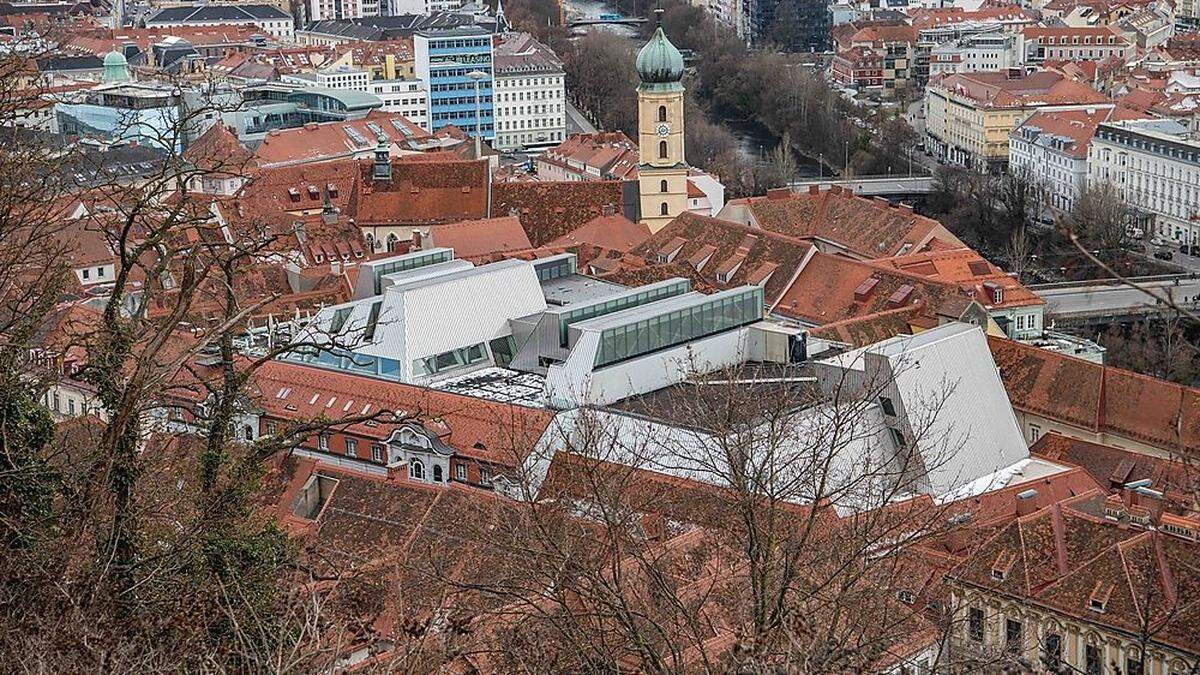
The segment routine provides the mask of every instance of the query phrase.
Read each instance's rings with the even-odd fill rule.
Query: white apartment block
[[[1121,194],[1127,203],[1150,220],[1154,235],[1159,238],[1189,245],[1200,245],[1200,132],[1194,119],[1191,129],[1179,121],[1170,119],[1155,119],[1106,123],[1099,126],[1088,153],[1089,186],[1110,182]]]
[[[534,147],[548,147],[562,142],[566,137],[565,96],[565,77],[561,62],[552,50],[525,33],[508,33],[496,49],[494,55],[495,86],[494,95],[495,136],[494,145],[497,150],[505,151]]]
[[[374,80],[369,83],[368,90],[384,101],[381,110],[398,113],[427,131],[431,131],[429,115],[429,97],[425,84],[419,80],[392,79],[394,80]]]
[[[370,74],[367,70],[345,67],[343,66],[327,70],[287,74],[281,75],[280,81],[284,83],[341,90],[368,91],[370,82]]]
[[[1076,199],[1086,186],[1088,171],[1088,147],[1098,125],[1109,120],[1114,113],[1114,108],[1094,108],[1079,110],[1047,111],[1037,112],[1016,129],[1010,137],[1009,173],[1027,176],[1035,180],[1045,189],[1047,205],[1053,210],[1062,213],[1070,211]]]
[[[1023,65],[1016,36],[1002,32],[998,28],[994,31],[969,35],[955,41],[934,46],[930,53],[930,78],[942,74],[977,72],[996,72]]]
[[[380,0],[387,3],[390,15],[394,16],[409,15],[426,15],[441,12],[453,12],[464,5],[464,0]]]
[[[358,18],[379,16],[379,0],[307,0],[308,21],[345,20]]]

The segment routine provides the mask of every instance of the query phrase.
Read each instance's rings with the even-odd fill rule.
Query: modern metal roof
[[[238,5],[211,5],[168,7],[159,11],[147,18],[146,22],[148,26],[166,23],[185,23],[192,22],[205,23],[216,22],[270,20],[289,20],[291,16],[274,6],[262,4],[240,4]]]

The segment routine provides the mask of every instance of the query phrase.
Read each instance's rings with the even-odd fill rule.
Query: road
[[[1102,284],[1080,287],[1054,288],[1036,288],[1032,289],[1047,302],[1046,316],[1064,318],[1123,314],[1131,311],[1144,311],[1159,305],[1161,300],[1170,300],[1180,305],[1195,307],[1200,300],[1200,279],[1184,279],[1177,282],[1167,281],[1158,281],[1139,284],[1156,294],[1152,298],[1141,290],[1122,284],[1106,285]]]

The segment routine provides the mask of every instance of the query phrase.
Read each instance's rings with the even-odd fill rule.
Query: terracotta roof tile
[[[531,245],[518,219],[514,217],[501,217],[457,222],[431,226],[427,231],[430,239],[429,246],[454,248],[456,258],[471,258],[528,249]]]
[[[623,212],[624,198],[624,181],[511,182],[494,184],[492,190],[492,206],[491,213],[493,217],[508,215],[519,218],[533,246],[541,246],[554,241],[594,219],[601,216]]]
[[[644,224],[635,223],[618,213],[602,215],[592,219],[575,229],[549,243],[550,246],[569,246],[579,244],[586,244],[606,250],[627,253],[651,236],[649,228]]]

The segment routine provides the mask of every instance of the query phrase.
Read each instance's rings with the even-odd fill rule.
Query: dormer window
[[[1099,581],[1094,588],[1089,598],[1088,605],[1089,610],[1098,613],[1105,613],[1108,602],[1114,589],[1115,585],[1109,582]]]
[[[1012,553],[1008,551],[1001,551],[993,562],[990,572],[991,578],[996,581],[1003,581],[1007,579],[1016,560],[1016,556]]]

